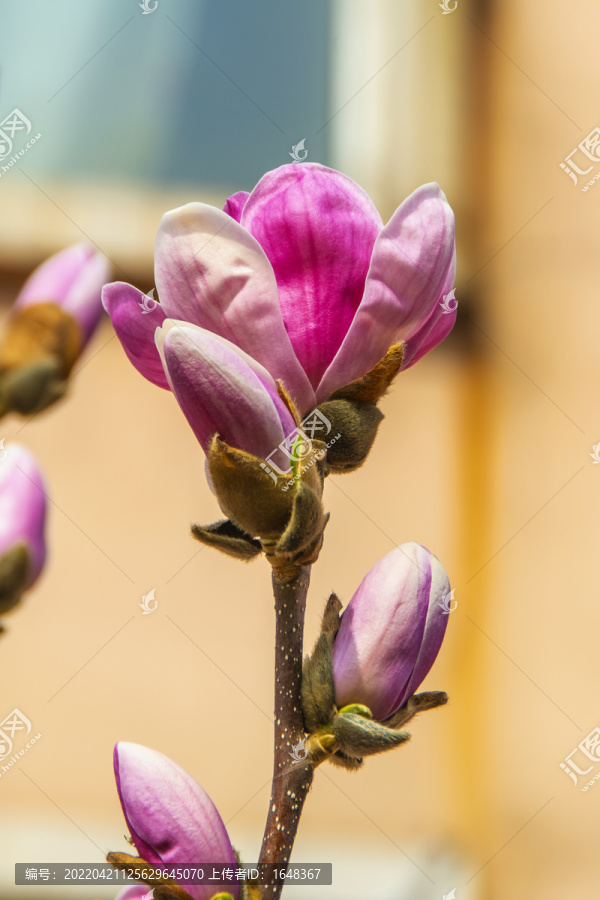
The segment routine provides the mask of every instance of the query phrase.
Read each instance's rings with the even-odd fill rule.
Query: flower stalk
[[[313,779],[313,766],[308,757],[302,761],[295,761],[293,750],[305,736],[302,710],[302,696],[303,635],[306,599],[310,576],[310,565],[298,568],[274,569],[272,577],[276,618],[275,663],[275,695],[274,764],[271,796],[259,862],[285,868],[290,859],[302,809]],[[262,900],[277,900],[281,895],[283,883],[262,885]]]

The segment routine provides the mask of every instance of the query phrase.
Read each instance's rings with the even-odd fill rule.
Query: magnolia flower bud
[[[44,409],[64,394],[68,377],[75,362],[97,325],[102,314],[101,289],[109,274],[108,262],[103,255],[85,244],[78,244],[52,256],[34,271],[23,287],[15,303],[0,345],[0,415],[10,411],[28,414]]]
[[[208,864],[236,867],[236,858],[224,824],[214,804],[199,784],[179,766],[162,754],[137,744],[120,742],[115,747],[114,764],[117,787],[123,811],[134,843],[141,858],[154,866],[169,865],[202,866]],[[240,888],[236,885],[193,885],[181,884],[182,888],[195,900],[208,900],[224,888],[237,900]]]
[[[450,590],[448,576],[437,558],[423,547],[413,542],[394,549],[369,571],[341,616],[340,625],[333,647],[333,669],[336,705],[340,707],[358,702],[368,707],[376,720],[384,721],[398,711],[414,693],[431,668],[441,646],[448,619],[441,602]]]
[[[16,605],[24,591],[33,585],[40,573],[45,562],[46,548],[44,531],[46,514],[46,496],[41,473],[33,456],[26,448],[16,444],[10,444],[0,451],[0,612],[4,612]]]
[[[294,419],[279,396],[276,384],[266,370],[228,341],[194,325],[167,319],[156,333],[156,342],[166,377],[179,404],[203,449],[207,454],[212,437],[217,434],[230,445],[263,458],[277,449],[278,445],[295,427]]]
[[[80,328],[83,348],[93,333],[102,315],[101,290],[111,272],[108,261],[104,255],[86,243],[79,243],[53,255],[38,267],[26,281],[14,305],[14,310],[19,311],[43,302],[53,303],[74,319]]]

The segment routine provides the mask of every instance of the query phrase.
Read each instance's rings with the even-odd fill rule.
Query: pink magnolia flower
[[[342,615],[333,650],[333,669],[337,707],[357,703],[367,705],[376,720],[383,721],[399,710],[419,686],[433,665],[442,643],[449,616],[442,602],[450,591],[448,576],[437,558],[421,545],[411,542],[394,549],[375,565],[365,577]]]
[[[196,433],[204,435],[211,428],[221,431],[220,415],[215,416],[207,383],[195,384],[189,374],[192,365],[202,368],[201,356],[208,360],[208,343],[196,337],[194,356],[188,353],[186,381],[181,381],[176,360],[183,352],[183,341],[174,342],[170,358],[164,351],[163,323],[170,318],[216,335],[258,375],[267,390],[280,378],[303,416],[343,385],[367,373],[397,340],[405,341],[404,369],[413,364],[450,332],[457,312],[445,313],[440,301],[451,290],[455,275],[454,217],[443,193],[435,183],[418,188],[396,211],[386,226],[365,192],[343,174],[318,164],[287,165],[266,174],[251,193],[240,192],[229,198],[223,211],[201,203],[191,203],[164,215],[157,234],[155,252],[155,279],[160,301],[149,313],[143,293],[130,285],[118,282],[105,286],[102,300],[129,359],[149,381],[174,391]],[[226,395],[226,405],[240,401],[246,410],[239,423],[238,448],[247,449],[245,436],[258,426],[267,400],[255,392],[243,401],[244,385],[238,380]],[[209,366],[222,365],[221,389],[229,377],[230,354],[226,363],[212,355]]]
[[[184,770],[164,755],[138,744],[119,742],[114,750],[114,767],[118,791],[124,815],[139,856],[154,866],[203,866],[210,864],[235,868],[238,864],[224,824],[216,808],[202,787]],[[194,900],[208,900],[221,891],[226,891],[234,900],[238,900],[239,886],[235,883],[224,886],[212,885],[181,885]],[[133,892],[126,900],[138,900]]]
[[[4,448],[2,440],[0,451],[0,606],[7,610],[18,601],[23,590],[30,588],[40,575],[46,556],[45,530],[46,510],[46,498],[45,487],[39,467],[33,455],[23,446],[13,443]]]
[[[110,275],[109,263],[105,256],[86,243],[79,243],[55,254],[42,263],[28,278],[14,304],[13,310],[17,311],[42,302],[52,302],[68,313],[77,321],[81,332],[81,350],[89,340],[102,315],[101,290]]]

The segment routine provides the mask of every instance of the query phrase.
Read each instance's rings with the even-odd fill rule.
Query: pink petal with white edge
[[[162,305],[168,317],[189,322],[220,335],[240,347],[265,367],[275,379],[281,379],[301,411],[307,412],[315,406],[314,392],[294,352],[282,319],[275,278],[271,265],[257,241],[227,213],[202,203],[191,203],[163,215],[157,235],[155,251],[155,278]]]
[[[399,340],[408,341],[430,317],[440,299],[454,259],[454,215],[443,193],[437,184],[428,184],[419,188],[402,203],[380,234],[375,243],[363,298],[340,349],[316,390],[320,402],[337,389],[369,371],[385,354],[393,342]]]
[[[295,427],[293,418],[279,397],[269,374],[234,345],[206,330],[188,323],[166,320],[162,328],[157,331],[156,341],[171,388],[196,437],[206,453],[213,434],[218,434],[227,443],[263,458],[270,454]]]
[[[124,282],[115,282],[105,286],[102,293],[102,300],[104,307],[110,318],[116,333],[128,358],[139,372],[153,384],[168,390],[169,386],[155,343],[154,336],[156,329],[165,321],[165,312],[159,303],[153,304],[149,298],[136,288]],[[143,310],[153,307],[148,313]]]
[[[251,193],[242,211],[241,224],[251,232],[264,249],[275,272],[283,318],[297,356],[315,388],[336,354],[361,302],[373,247],[382,225],[379,214],[366,193],[347,176],[320,164],[288,164],[266,174]]]
[[[114,767],[118,792],[126,821],[139,854],[152,865],[170,865],[201,866],[209,863],[219,865],[236,866],[235,856],[224,824],[212,800],[199,784],[182,768],[162,754],[138,744],[119,742],[114,750]],[[196,900],[208,900],[222,888],[218,886],[181,884],[183,888]],[[239,891],[236,884],[226,889],[237,899]]]

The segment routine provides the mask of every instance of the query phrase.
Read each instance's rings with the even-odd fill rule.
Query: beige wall
[[[496,468],[494,479],[497,510],[492,551],[506,545],[485,570],[468,585],[472,618],[490,639],[471,629],[488,664],[480,696],[489,691],[489,710],[475,736],[483,763],[479,781],[489,808],[495,812],[491,840],[500,845],[544,805],[548,804],[489,866],[490,896],[531,897],[594,896],[599,876],[595,826],[600,798],[596,787],[582,794],[559,768],[559,763],[599,723],[595,663],[599,613],[596,601],[598,473],[588,454],[598,439],[598,388],[600,384],[597,232],[600,195],[596,186],[583,194],[559,168],[559,163],[599,123],[597,104],[598,59],[593,38],[600,22],[597,4],[579,2],[566,17],[563,3],[501,4],[495,40],[501,50],[488,46],[495,80],[493,100],[496,114],[490,145],[493,156],[492,212],[489,233],[489,253],[507,244],[478,278],[489,305],[485,328],[497,346],[489,345],[489,361],[494,381]],[[478,580],[483,576],[490,592],[486,605],[478,604]]]

